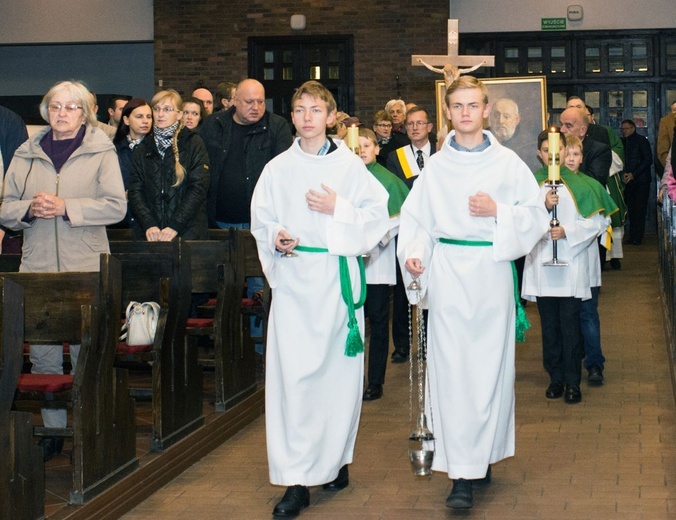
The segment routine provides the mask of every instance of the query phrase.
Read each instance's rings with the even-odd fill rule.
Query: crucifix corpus
[[[459,47],[459,32],[457,19],[448,19],[448,54],[444,56],[442,55],[412,55],[411,65],[415,66],[424,66],[430,70],[444,75],[445,84],[446,88],[463,74],[470,73],[482,66],[494,67],[494,56],[472,56],[468,55],[462,56],[458,55]]]

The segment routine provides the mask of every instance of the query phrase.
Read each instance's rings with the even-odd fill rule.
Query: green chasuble
[[[390,217],[398,215],[405,200],[410,190],[403,181],[393,173],[384,167],[376,161],[366,166],[366,167],[384,187],[389,194],[388,203],[388,211]]]
[[[615,227],[614,218],[619,216],[619,209],[604,187],[596,180],[583,174],[575,174],[568,168],[562,165],[560,169],[560,174],[562,182],[568,189],[572,196],[578,211],[583,217],[588,218],[597,213],[601,213],[611,217],[612,226]],[[548,179],[548,167],[542,167],[534,173],[536,179],[541,186]]]

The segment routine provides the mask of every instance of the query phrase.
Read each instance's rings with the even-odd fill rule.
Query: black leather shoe
[[[545,393],[546,399],[556,399],[562,397],[564,392],[564,384],[556,382],[552,382],[548,387]]]
[[[332,481],[323,485],[323,489],[329,491],[337,491],[341,490],[345,488],[349,485],[349,474],[348,467],[349,466],[345,465],[340,468],[337,478]]]
[[[446,507],[454,509],[468,509],[472,507],[473,503],[472,481],[463,479],[458,479],[454,481],[452,490],[446,501]]]
[[[487,485],[491,483],[491,467],[489,464],[485,477],[480,479],[475,479],[471,481],[473,485],[473,486],[482,487]]]
[[[367,388],[363,395],[363,401],[370,401],[377,400],[381,398],[383,394],[383,389],[381,384],[370,384]]]
[[[409,356],[409,354],[408,353],[401,350],[395,350],[391,357],[392,364],[393,363],[403,363],[407,361]]]
[[[565,394],[564,399],[567,404],[575,404],[581,402],[582,396],[579,386],[575,385],[566,385]]]
[[[60,454],[63,448],[64,440],[62,437],[44,437],[39,441],[38,445],[42,446],[43,450],[43,461],[46,462],[52,459],[56,453]]]
[[[290,518],[298,516],[303,509],[309,506],[310,493],[308,487],[300,485],[295,485],[287,488],[287,489],[281,501],[273,508],[273,517]]]
[[[616,258],[612,258],[614,259],[610,259],[609,263],[613,270],[621,270],[621,263],[620,259]]]
[[[600,368],[596,366],[592,366],[588,372],[588,382],[590,386],[602,386],[604,382],[604,377],[602,372]]]

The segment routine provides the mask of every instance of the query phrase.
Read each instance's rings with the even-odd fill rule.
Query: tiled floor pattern
[[[413,476],[408,464],[408,366],[389,364],[384,398],[364,405],[354,464],[350,468],[350,487],[334,495],[313,487],[310,506],[301,517],[327,520],[374,519],[378,520],[460,518],[503,520],[640,520],[676,519],[676,419],[658,285],[656,244],[653,239],[642,247],[626,246],[621,271],[605,271],[600,304],[603,344],[607,360],[605,386],[593,389],[583,382],[583,403],[568,406],[561,400],[549,401],[543,397],[548,379],[542,368],[539,323],[536,307],[532,304],[526,308],[533,325],[525,344],[517,345],[517,455],[493,466],[493,483],[483,491],[475,490],[475,507],[468,512],[452,512],[444,506],[451,484],[445,475],[438,473],[429,478]],[[123,517],[127,520],[166,519],[204,520],[219,519],[267,519],[284,490],[268,482],[265,442],[264,418],[259,419]]]

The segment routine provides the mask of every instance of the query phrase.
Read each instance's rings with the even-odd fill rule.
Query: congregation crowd
[[[466,75],[448,85],[443,107],[452,129],[436,128],[426,108],[394,98],[366,123],[337,109],[332,93],[315,80],[300,85],[291,101],[291,123],[266,109],[265,87],[255,79],[219,84],[213,93],[200,87],[185,98],[172,89],[158,91],[151,100],[113,95],[108,102],[108,123],[97,121],[97,97],[80,81],[63,81],[50,88],[39,107],[47,126],[29,137],[20,117],[0,106],[0,173],[4,178],[0,216],[3,252],[22,252],[22,272],[98,271],[100,253],[108,252],[106,226],[130,228],[137,240],[208,239],[208,228],[250,229],[256,240],[262,268],[273,295],[265,341],[267,442],[271,484],[288,487],[272,513],[278,517],[296,517],[310,502],[310,485],[336,492],[348,486],[362,403],[382,398],[388,361],[404,364],[411,357],[409,305],[422,305],[426,323],[427,409],[435,418],[436,451],[432,469],[448,474],[454,485],[445,505],[456,510],[473,507],[473,487],[491,483],[491,465],[514,454],[515,344],[529,326],[522,306],[535,301],[542,325],[543,365],[550,379],[544,398],[575,404],[582,400],[583,367],[590,387],[604,385],[605,369],[598,304],[603,269],[621,270],[622,248],[642,245],[654,167],[664,169],[658,197],[676,197],[674,138],[676,107],[661,121],[656,154],[630,118],[617,129],[594,123],[593,108],[572,96],[557,122],[530,143],[519,130],[520,113],[515,101],[503,97],[490,104],[484,83]],[[64,356],[60,345],[30,345],[33,373],[62,373]],[[45,427],[66,427],[65,410],[42,410]],[[45,461],[62,450],[63,439],[45,437],[42,442]],[[248,278],[249,295],[263,289],[263,278]],[[70,345],[71,364],[76,366],[78,345]],[[366,342],[364,320],[369,319],[370,335]]]

